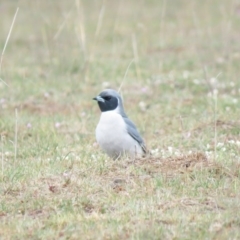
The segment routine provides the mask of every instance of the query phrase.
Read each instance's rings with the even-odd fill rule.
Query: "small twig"
[[[133,58],[128,65],[127,70],[126,68],[125,74],[122,81],[118,90],[118,92],[120,92],[124,81],[127,75],[129,69],[134,60]]]
[[[135,63],[136,71],[138,79],[141,77],[140,70],[139,65],[138,67],[139,58],[138,49],[137,42],[135,34],[132,34],[132,44],[133,52]]]
[[[217,95],[218,93],[216,88],[213,92],[214,102],[214,160],[216,161],[217,156],[216,154],[217,148],[216,150],[217,146],[217,103],[218,97]]]
[[[168,1],[164,0],[163,0],[161,8],[162,9],[161,14],[160,29],[160,45],[162,49],[164,45],[164,23],[166,12],[166,2]]]
[[[15,149],[14,154],[14,164],[16,164],[17,157],[17,153],[18,137],[18,111],[19,110],[15,109],[15,131],[14,146],[14,151]]]
[[[87,53],[86,46],[86,36],[84,24],[84,18],[83,7],[81,1],[82,0],[76,0],[76,5],[79,18],[79,30],[77,27],[76,32],[78,41],[80,44],[82,52],[83,51],[84,55],[84,59],[86,62],[86,51]],[[80,38],[79,36],[78,32],[80,32]]]
[[[80,28],[81,38],[81,42],[84,50],[85,58],[84,75],[85,75],[84,78],[87,79],[90,65],[94,60],[95,54],[95,50],[97,43],[98,38],[102,27],[102,24],[105,11],[105,1],[103,0],[102,2],[102,6],[99,13],[97,25],[93,42],[92,46],[87,57],[88,57],[86,61],[85,37],[85,32],[84,28],[83,21],[81,21]],[[80,0],[77,4],[78,10],[79,8]]]
[[[0,79],[8,88],[9,86],[1,77]]]
[[[184,130],[183,123],[183,119],[181,115],[179,115],[180,124],[182,133],[182,138],[184,138]]]
[[[4,160],[3,145],[3,135],[1,135],[1,161],[2,175],[2,180],[3,180],[4,166]]]
[[[8,43],[13,27],[15,22],[15,18],[16,19],[19,8],[17,8],[17,9],[14,16],[9,32],[7,36],[7,38],[5,42],[1,56],[0,63],[0,72],[1,74],[2,65],[3,57]]]
[[[104,1],[100,11],[98,19],[97,27],[95,32],[95,36],[96,38],[99,34],[101,29],[103,17],[104,17],[105,10]]]
[[[218,89],[217,91],[216,86],[214,86],[213,94],[214,100],[214,159],[216,162],[217,158],[216,152],[218,150],[216,149],[217,147],[217,110],[218,94]],[[218,78],[221,74],[221,71],[220,74],[219,72],[215,78],[218,79]]]
[[[57,40],[57,39],[61,33],[64,28],[66,23],[70,16],[71,12],[72,11],[69,11],[66,16],[64,20],[58,29],[56,33],[53,38],[53,40]]]

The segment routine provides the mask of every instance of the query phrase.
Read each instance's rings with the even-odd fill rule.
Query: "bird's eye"
[[[103,98],[106,100],[109,101],[111,98],[111,96],[107,96]]]

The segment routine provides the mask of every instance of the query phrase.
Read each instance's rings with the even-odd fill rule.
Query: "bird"
[[[132,158],[143,157],[147,152],[146,146],[144,141],[136,127],[134,123],[129,119],[124,110],[122,98],[119,93],[115,90],[111,89],[105,89],[97,96],[92,99],[96,100],[101,111],[100,119],[96,128],[96,138],[97,142],[104,152],[111,158],[115,160],[123,157],[124,156]]]

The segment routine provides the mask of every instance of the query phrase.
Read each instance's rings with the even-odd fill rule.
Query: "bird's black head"
[[[117,91],[111,89],[107,89],[103,91],[100,94],[92,99],[95,100],[98,102],[98,103],[100,110],[103,112],[114,110],[118,108],[119,106],[119,110],[120,112],[123,111],[122,101],[121,97]]]

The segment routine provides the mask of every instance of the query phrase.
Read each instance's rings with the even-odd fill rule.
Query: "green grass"
[[[7,84],[0,81],[0,132],[1,136],[0,207],[0,239],[240,239],[239,196],[240,178],[240,144],[239,99],[240,95],[239,66],[239,27],[240,21],[239,2],[219,0],[189,1],[185,0],[173,1],[156,0],[146,1],[38,1],[22,0],[18,1],[5,1],[0,7],[1,16],[0,27],[0,49],[3,49],[17,6],[19,11],[3,57],[1,77]],[[108,158],[95,144],[95,130],[100,114],[98,107],[91,99],[106,87],[118,89],[121,84],[127,114],[135,122],[146,141],[148,148],[154,153],[152,158],[131,162],[127,159],[115,162]]]

